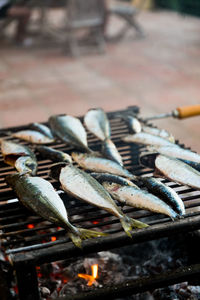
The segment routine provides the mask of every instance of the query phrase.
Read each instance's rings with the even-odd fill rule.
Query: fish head
[[[30,157],[28,156],[22,156],[18,158],[15,163],[15,168],[21,173],[27,173],[35,176],[37,171],[37,162]]]
[[[103,182],[102,184],[105,189],[109,192],[114,192],[118,190],[121,186],[121,185],[117,183],[109,182],[105,181],[107,182]]]
[[[155,167],[155,163],[156,157],[160,154],[156,153],[152,153],[144,152],[146,153],[141,153],[140,157],[139,158],[139,162],[146,167],[153,168]]]
[[[61,169],[65,167],[71,163],[63,162],[61,163],[57,163],[52,165],[50,169],[49,176],[54,179],[59,180]]]

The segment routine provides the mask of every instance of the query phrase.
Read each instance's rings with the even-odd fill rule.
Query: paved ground
[[[77,59],[73,59],[63,54],[59,47],[13,48],[4,42],[0,42],[0,127],[5,127],[19,125],[34,121],[46,121],[51,114],[66,113],[76,115],[82,115],[91,107],[102,107],[107,111],[120,109],[137,103],[141,108],[141,115],[146,116],[154,115],[163,112],[168,112],[179,106],[200,103],[200,19],[185,17],[168,12],[142,12],[139,19],[147,35],[145,39],[137,39],[131,34],[118,44],[108,44],[106,55],[91,54]],[[167,119],[160,121],[156,121],[156,124],[166,128],[188,145],[191,145],[193,149],[200,152],[199,128],[200,116],[182,121]],[[113,20],[113,26],[117,26],[117,21]]]

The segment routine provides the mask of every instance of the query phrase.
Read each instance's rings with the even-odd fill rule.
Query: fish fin
[[[124,230],[129,237],[132,238],[132,236],[131,231],[133,227],[136,228],[144,228],[149,226],[148,224],[144,223],[124,215],[124,217],[120,219],[120,221]]]
[[[78,228],[79,234],[80,235],[70,232],[68,232],[68,236],[70,237],[72,241],[77,247],[82,248],[82,240],[87,239],[93,238],[96,237],[105,236],[109,235],[106,233],[90,230],[85,229],[81,228]]]

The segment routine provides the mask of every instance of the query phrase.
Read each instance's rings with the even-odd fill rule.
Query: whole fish
[[[22,130],[12,134],[12,137],[14,137],[27,141],[31,143],[38,144],[49,144],[54,142],[55,141],[53,137],[53,139],[48,137],[42,133],[34,130]]]
[[[160,173],[162,175],[161,176],[184,185],[186,185],[194,188],[200,190],[200,172],[199,172],[183,162],[177,159],[164,155],[158,154],[155,160],[155,165],[156,173],[155,173],[158,177]]]
[[[31,130],[32,129],[40,132],[51,139],[54,139],[54,137],[50,129],[45,125],[38,123],[34,122],[36,123],[32,123],[30,126]]]
[[[52,130],[54,134],[64,142],[70,144],[68,145],[72,145],[80,150],[86,151],[87,152],[91,152],[91,151],[88,147],[87,139],[87,135],[85,130],[82,124],[79,119],[69,115],[65,115],[61,116],[51,116],[49,119],[49,123]]]
[[[115,162],[104,158],[98,157],[92,156],[94,155],[79,153],[73,152],[71,155],[75,162],[77,162],[79,166],[83,168],[84,169],[96,172],[102,172],[117,175],[131,179],[134,179],[134,175],[124,168],[117,163]]]
[[[107,158],[113,161],[114,161],[122,166],[123,166],[123,163],[122,158],[117,149],[117,148],[113,142],[109,139],[105,139],[102,143],[102,151],[101,151],[104,155]]]
[[[142,131],[142,126],[140,122],[136,117],[131,116],[127,115],[129,116],[122,116],[122,118],[126,123],[128,127],[130,132],[133,133],[138,133]]]
[[[170,148],[172,147],[166,146],[156,147],[155,150],[161,154],[167,155],[171,157],[177,158],[185,160],[187,160],[195,162],[200,163],[200,155],[187,149],[184,149],[177,145],[175,148]]]
[[[168,132],[166,130],[153,127],[143,125],[142,128],[143,131],[150,134],[154,135],[159,136],[170,141],[170,142],[175,143],[175,140],[173,136]]]
[[[122,137],[122,141],[130,143],[130,142],[135,143],[137,143],[147,145],[165,146],[177,147],[178,146],[168,140],[165,139],[161,137],[157,136],[145,132],[141,132],[132,135],[128,135],[124,137]]]
[[[105,113],[102,108],[98,108],[96,109],[92,109],[87,112],[84,117],[84,123],[88,130],[101,140],[103,141],[104,140],[107,138],[109,139],[111,134],[111,131],[109,121]]]
[[[37,171],[37,164],[36,160],[34,160],[29,156],[21,156],[15,161],[15,165],[14,165],[17,171],[21,174],[28,174],[34,176],[36,175]]]
[[[4,161],[6,163],[11,166],[16,168],[19,172],[25,172],[29,171],[32,175],[36,174],[37,168],[37,162],[35,154],[33,153],[29,147],[6,140],[1,140],[1,150]],[[24,159],[21,157],[25,157]]]
[[[109,193],[110,193],[113,198],[119,201],[124,204],[135,207],[148,210],[155,212],[164,214],[174,219],[178,217],[178,214],[168,205],[157,197],[143,190],[130,186],[122,186],[118,184],[114,183],[106,183],[106,182],[102,184]]]
[[[62,227],[67,230],[68,235],[76,246],[81,247],[81,243],[82,239],[90,238],[105,235],[104,233],[78,228],[73,225],[69,222],[68,215],[66,209],[62,200],[56,192],[53,187],[51,183],[44,179],[40,177],[30,177],[25,175],[16,174],[12,175],[9,175],[6,180],[16,193],[20,201],[24,205],[35,212],[37,214],[45,219]]]
[[[57,150],[46,146],[37,146],[36,148],[40,154],[41,154],[43,158],[49,159],[55,162],[67,162],[72,163],[72,160],[70,155],[62,151]]]
[[[93,172],[89,174],[96,179],[96,180],[102,184],[104,182],[117,183],[121,185],[130,186],[135,186],[133,187],[138,188],[133,182],[127,179],[120,176],[115,175],[107,173],[97,173]]]
[[[125,215],[123,213],[119,207],[115,203],[108,193],[99,182],[87,173],[70,164],[69,164],[64,167],[63,168],[61,164],[60,176],[59,174],[59,180],[61,184],[63,190],[76,198],[80,199],[98,207],[101,209],[105,210],[117,217],[120,221],[122,226],[127,234],[131,237],[131,232],[130,232],[133,227],[140,228],[147,227],[148,225],[136,220],[132,219]],[[58,166],[53,166],[51,169],[51,174],[54,178],[54,168],[56,173],[58,172]]]
[[[168,205],[172,207],[174,211],[178,213],[181,216],[185,214],[185,209],[184,204],[182,200],[179,196],[173,189],[166,185],[161,182],[155,178],[151,177],[139,177],[138,180],[143,183],[148,190],[149,191],[153,194],[165,201]]]

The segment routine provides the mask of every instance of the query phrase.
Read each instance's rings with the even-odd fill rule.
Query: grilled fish
[[[67,162],[72,163],[72,160],[70,155],[62,151],[57,150],[46,146],[37,146],[36,148],[40,154],[41,154],[43,158],[49,159],[55,162]]]
[[[110,193],[113,198],[127,205],[143,209],[149,210],[155,212],[164,214],[172,218],[173,219],[178,217],[177,213],[168,205],[157,197],[143,190],[130,186],[122,186],[118,184],[114,183],[106,183],[106,182],[102,184],[109,193]]]
[[[184,149],[177,145],[175,148],[174,148],[167,146],[156,147],[155,150],[161,154],[167,155],[171,157],[177,158],[185,160],[187,160],[195,162],[200,163],[200,155],[187,149]]]
[[[117,175],[131,179],[134,178],[134,175],[124,168],[117,163],[113,161],[103,158],[92,156],[94,155],[78,153],[73,152],[71,155],[75,162],[77,162],[79,166],[83,168],[84,169],[96,172],[104,172],[112,174]]]
[[[30,177],[25,175],[15,174],[13,175],[9,175],[6,179],[9,185],[13,188],[22,204],[32,210],[37,214],[45,219],[62,227],[66,229],[68,233],[68,235],[76,246],[81,247],[81,243],[82,239],[105,235],[104,233],[78,228],[71,224],[69,221],[67,212],[62,200],[56,192],[53,187],[51,183],[44,179],[40,177]]]
[[[30,126],[31,129],[35,130],[40,132],[51,139],[54,139],[54,137],[50,129],[45,125],[38,123],[32,123]]]
[[[175,143],[175,139],[174,138],[170,133],[163,129],[159,129],[154,127],[146,126],[142,126],[142,130],[147,133],[154,135],[159,136],[170,141],[170,142]]]
[[[101,140],[109,139],[111,134],[111,131],[109,121],[103,109],[99,108],[97,109],[92,109],[87,112],[84,118],[84,123],[88,130]]]
[[[133,182],[127,179],[120,176],[115,175],[107,173],[97,173],[93,172],[89,174],[96,179],[96,180],[102,184],[104,182],[117,183],[121,185],[130,186],[135,186],[133,187],[138,188]]]
[[[174,158],[164,155],[158,154],[155,160],[155,167],[157,175],[161,174],[163,176],[171,180],[179,183],[185,185],[195,188],[199,190],[200,190],[200,172],[199,172],[183,162]]]
[[[117,149],[114,143],[109,139],[105,139],[102,143],[102,152],[106,158],[110,159],[110,160],[114,161],[122,166],[123,166],[123,163],[122,158]]]
[[[197,163],[192,161],[180,159],[179,160],[187,164],[193,168],[200,172],[200,163]]]
[[[53,139],[48,137],[42,133],[34,130],[22,130],[18,132],[12,134],[12,136],[29,142],[31,143],[38,144],[49,144],[54,142],[55,141],[53,137]]]
[[[79,119],[69,115],[65,115],[61,116],[51,116],[49,119],[49,123],[52,130],[54,134],[64,142],[70,144],[68,145],[72,145],[80,150],[86,151],[87,152],[91,152],[91,151],[88,147],[87,139],[87,135],[85,130],[82,124]]]
[[[4,162],[11,166],[16,168],[19,172],[25,172],[30,171],[30,174],[35,175],[37,170],[37,162],[35,154],[33,153],[29,147],[19,144],[6,140],[1,140],[1,151],[3,156]],[[23,160],[22,156],[23,157],[25,158]]]
[[[126,142],[131,143],[129,142],[136,143],[147,145],[165,146],[169,146],[176,147],[178,146],[168,140],[165,139],[161,137],[157,136],[145,132],[142,132],[131,135],[128,135],[122,138],[123,141]]]
[[[170,206],[172,207],[175,212],[176,212],[181,216],[185,214],[185,209],[184,204],[180,197],[179,196],[173,189],[166,185],[161,182],[155,178],[151,177],[139,177],[138,180],[144,184],[150,192],[163,200]]]
[[[133,133],[138,133],[142,131],[142,126],[140,122],[137,118],[130,116],[123,117],[122,115],[122,118],[126,123],[128,127],[130,132]]]
[[[59,174],[59,180],[61,184],[63,190],[76,198],[83,200],[102,209],[107,211],[115,216],[120,219],[122,226],[127,234],[131,237],[131,232],[132,227],[140,228],[147,227],[148,225],[133,219],[132,219],[125,215],[123,213],[110,196],[109,194],[98,181],[91,176],[85,172],[69,164],[64,167],[63,168],[61,164],[60,176]],[[57,174],[58,170],[58,165],[52,167],[51,172],[52,177],[54,177],[54,169]]]
[[[14,165],[17,171],[21,174],[27,174],[35,176],[37,172],[37,164],[36,160],[34,160],[29,156],[21,156],[15,161],[15,165]]]

